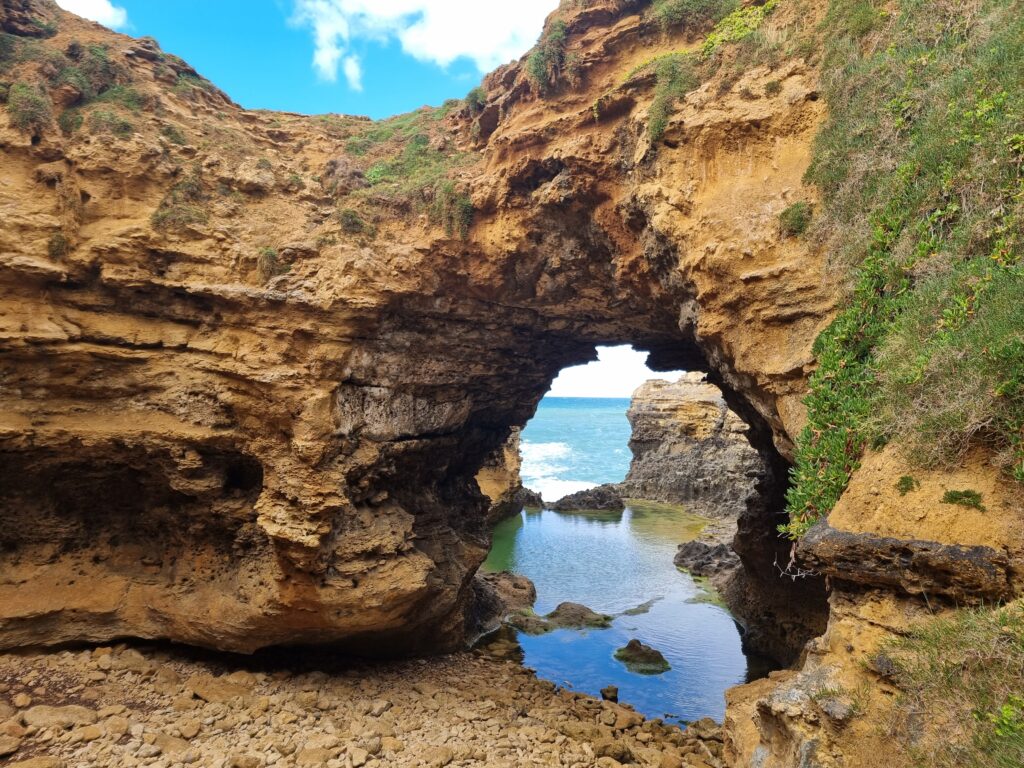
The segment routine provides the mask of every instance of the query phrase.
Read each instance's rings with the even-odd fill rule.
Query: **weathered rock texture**
[[[495,450],[489,455],[476,475],[476,480],[481,492],[491,501],[487,516],[487,524],[493,524],[503,519],[520,512],[527,497],[527,490],[523,487],[520,476],[522,460],[520,452],[520,442],[521,428],[513,428],[507,442]]]
[[[568,495],[551,504],[551,509],[562,511],[587,510],[603,510],[622,511],[626,506],[621,494],[621,487],[617,484],[604,484]]]
[[[726,404],[718,388],[704,380],[700,373],[684,375],[674,382],[650,380],[635,391],[627,414],[632,430],[629,444],[633,457],[623,489],[627,496],[684,504],[691,511],[708,517],[734,519],[742,513],[755,490],[755,481],[769,471],[747,437],[747,426]]]
[[[450,235],[412,199],[378,196],[362,175],[382,149],[347,152],[369,127],[365,120],[244,111],[150,41],[131,40],[66,14],[44,0],[1,0],[0,25],[17,36],[52,22],[56,35],[29,41],[50,53],[100,43],[144,104],[124,133],[110,133],[92,118],[67,136],[51,122],[24,131],[0,114],[0,286],[0,515],[0,647],[141,635],[242,651],[273,644],[328,641],[375,652],[452,649],[463,640],[470,579],[487,550],[486,500],[474,479],[483,463],[530,415],[558,369],[593,358],[595,344],[628,342],[650,351],[656,368],[707,368],[767,451],[789,452],[811,359],[811,342],[830,317],[835,299],[820,256],[800,239],[780,237],[776,215],[794,199],[814,195],[800,183],[822,113],[814,69],[797,59],[701,87],[681,104],[657,146],[645,131],[654,77],[625,75],[654,55],[688,45],[685,33],[666,36],[638,3],[596,2],[561,10],[579,81],[539,98],[518,62],[487,76],[488,101],[475,129],[469,111],[414,115],[429,141],[464,153],[451,176],[470,196],[476,213],[466,240]],[[769,492],[740,528],[748,543],[743,560],[794,616],[825,609],[772,576],[779,501]],[[4,79],[41,84],[55,105],[76,98],[48,80],[45,55],[6,60]],[[780,81],[781,93],[747,99],[770,81]],[[807,20],[780,9],[773,25]]]

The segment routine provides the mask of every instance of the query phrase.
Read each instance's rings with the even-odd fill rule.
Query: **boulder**
[[[632,672],[645,675],[655,675],[668,671],[671,667],[661,652],[649,646],[634,638],[629,641],[626,646],[616,650],[614,657],[623,663]]]
[[[606,484],[565,496],[552,504],[550,508],[559,511],[584,511],[588,510],[609,511],[621,511],[626,507],[621,495],[619,486],[615,484]]]

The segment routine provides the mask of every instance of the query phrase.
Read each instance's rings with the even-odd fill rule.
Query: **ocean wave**
[[[525,486],[540,493],[546,501],[555,501],[566,495],[593,487],[597,483],[564,478],[563,474],[569,470],[572,454],[572,450],[569,444],[562,442],[549,442],[539,443],[523,442],[520,447],[522,458],[521,476]]]

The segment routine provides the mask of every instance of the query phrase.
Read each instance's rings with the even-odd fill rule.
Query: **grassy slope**
[[[898,0],[891,13],[869,0],[832,0],[822,31],[826,44],[823,81],[832,116],[817,140],[809,180],[820,186],[824,203],[812,228],[849,276],[852,289],[847,307],[816,343],[819,368],[811,382],[808,426],[800,437],[789,500],[789,535],[798,536],[836,504],[866,445],[899,438],[918,462],[929,466],[958,460],[971,444],[986,444],[1009,474],[1024,481],[1024,285],[1021,263],[1024,211],[1024,8],[1019,1]]]

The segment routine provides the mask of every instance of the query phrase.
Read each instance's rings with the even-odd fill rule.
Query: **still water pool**
[[[611,628],[581,631],[564,629],[536,637],[517,632],[526,665],[536,670],[539,676],[569,689],[596,695],[603,686],[618,685],[620,699],[647,716],[690,721],[709,716],[720,721],[725,711],[724,691],[756,674],[741,649],[739,630],[726,609],[707,601],[708,595],[691,577],[675,568],[672,560],[678,543],[695,538],[703,522],[677,507],[632,501],[624,512],[524,512],[497,525],[493,546],[483,569],[493,571],[507,570],[531,578],[537,589],[536,613],[545,615],[563,601],[582,603],[596,611],[616,616]],[[672,667],[667,673],[650,676],[631,673],[612,654],[634,637],[662,652]]]

